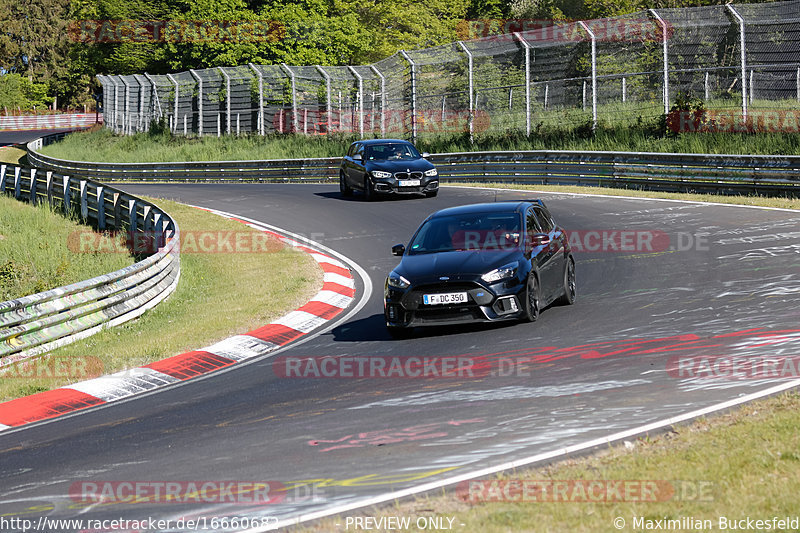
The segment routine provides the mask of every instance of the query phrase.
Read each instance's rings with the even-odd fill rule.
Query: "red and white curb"
[[[201,209],[245,224],[259,231],[270,234],[285,244],[308,253],[315,259],[323,271],[323,285],[320,291],[304,305],[271,323],[244,334],[233,336],[206,347],[178,355],[140,367],[0,403],[0,432],[32,423],[50,419],[84,409],[109,403],[201,376],[271,352],[317,329],[347,309],[356,297],[355,281],[350,269],[341,261],[315,247],[283,235],[256,221],[246,220],[227,213],[205,208]]]

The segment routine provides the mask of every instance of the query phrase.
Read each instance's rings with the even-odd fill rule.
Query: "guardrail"
[[[180,273],[179,246],[179,228],[170,216],[155,205],[111,187],[87,179],[17,166],[2,164],[0,168],[0,193],[13,195],[16,199],[34,204],[46,202],[67,214],[75,214],[84,222],[102,231],[127,232],[126,237],[134,242],[155,239],[162,245],[157,252],[134,264],[114,272],[48,291],[0,303],[0,367],[10,364],[93,334],[104,328],[119,324],[137,317],[163,300],[176,288]]]
[[[95,113],[53,113],[55,114],[36,115],[0,116],[0,130],[5,131],[48,129],[75,128],[76,129],[88,127],[94,124],[103,122],[103,115]]]
[[[800,196],[800,156],[725,155],[629,152],[529,151],[504,151],[500,152],[469,152],[434,154],[429,158],[437,167],[443,180],[455,182],[502,182],[536,184],[570,184],[684,192],[708,192],[726,194],[758,194]],[[341,158],[317,158],[282,160],[153,163],[104,163],[61,160],[41,154],[38,149],[54,140],[51,136],[28,143],[28,158],[33,165],[59,172],[91,177],[103,181],[266,182],[337,181]]]

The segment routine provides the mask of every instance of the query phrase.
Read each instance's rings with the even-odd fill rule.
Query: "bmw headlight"
[[[426,177],[430,177],[437,176],[438,174],[437,169],[435,168],[423,172]]]
[[[518,262],[514,262],[502,266],[487,273],[481,276],[482,280],[488,283],[492,283],[515,276],[518,268]]]
[[[389,286],[400,289],[405,289],[410,286],[410,282],[402,276],[393,271],[392,271],[387,278],[387,282]]]
[[[371,173],[373,177],[378,178],[389,178],[393,175],[389,172],[381,171],[372,171]]]

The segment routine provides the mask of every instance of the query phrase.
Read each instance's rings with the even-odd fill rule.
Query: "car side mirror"
[[[355,161],[362,161],[363,159],[361,154],[356,154],[352,156],[352,159]]]
[[[542,246],[546,246],[550,244],[550,238],[548,234],[542,233],[538,233],[530,236],[529,240],[526,247],[526,252],[531,252],[535,248]]]
[[[421,155],[422,158],[426,159],[430,157],[430,153],[426,152],[423,152]]]
[[[397,244],[393,246],[392,247],[392,254],[396,256],[401,256],[404,254],[405,250],[405,246],[402,244]]]

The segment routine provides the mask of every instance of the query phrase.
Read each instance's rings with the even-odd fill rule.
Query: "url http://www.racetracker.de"
[[[37,518],[5,517],[0,517],[0,531],[19,531],[23,533],[34,531],[44,533],[58,533],[68,531],[152,531],[156,532],[170,530],[197,531],[215,531],[233,529],[246,529],[273,525],[279,521],[276,517],[234,517],[200,516],[191,518],[169,519],[158,519],[150,517],[137,520],[121,518],[109,519],[55,519],[41,516]]]

